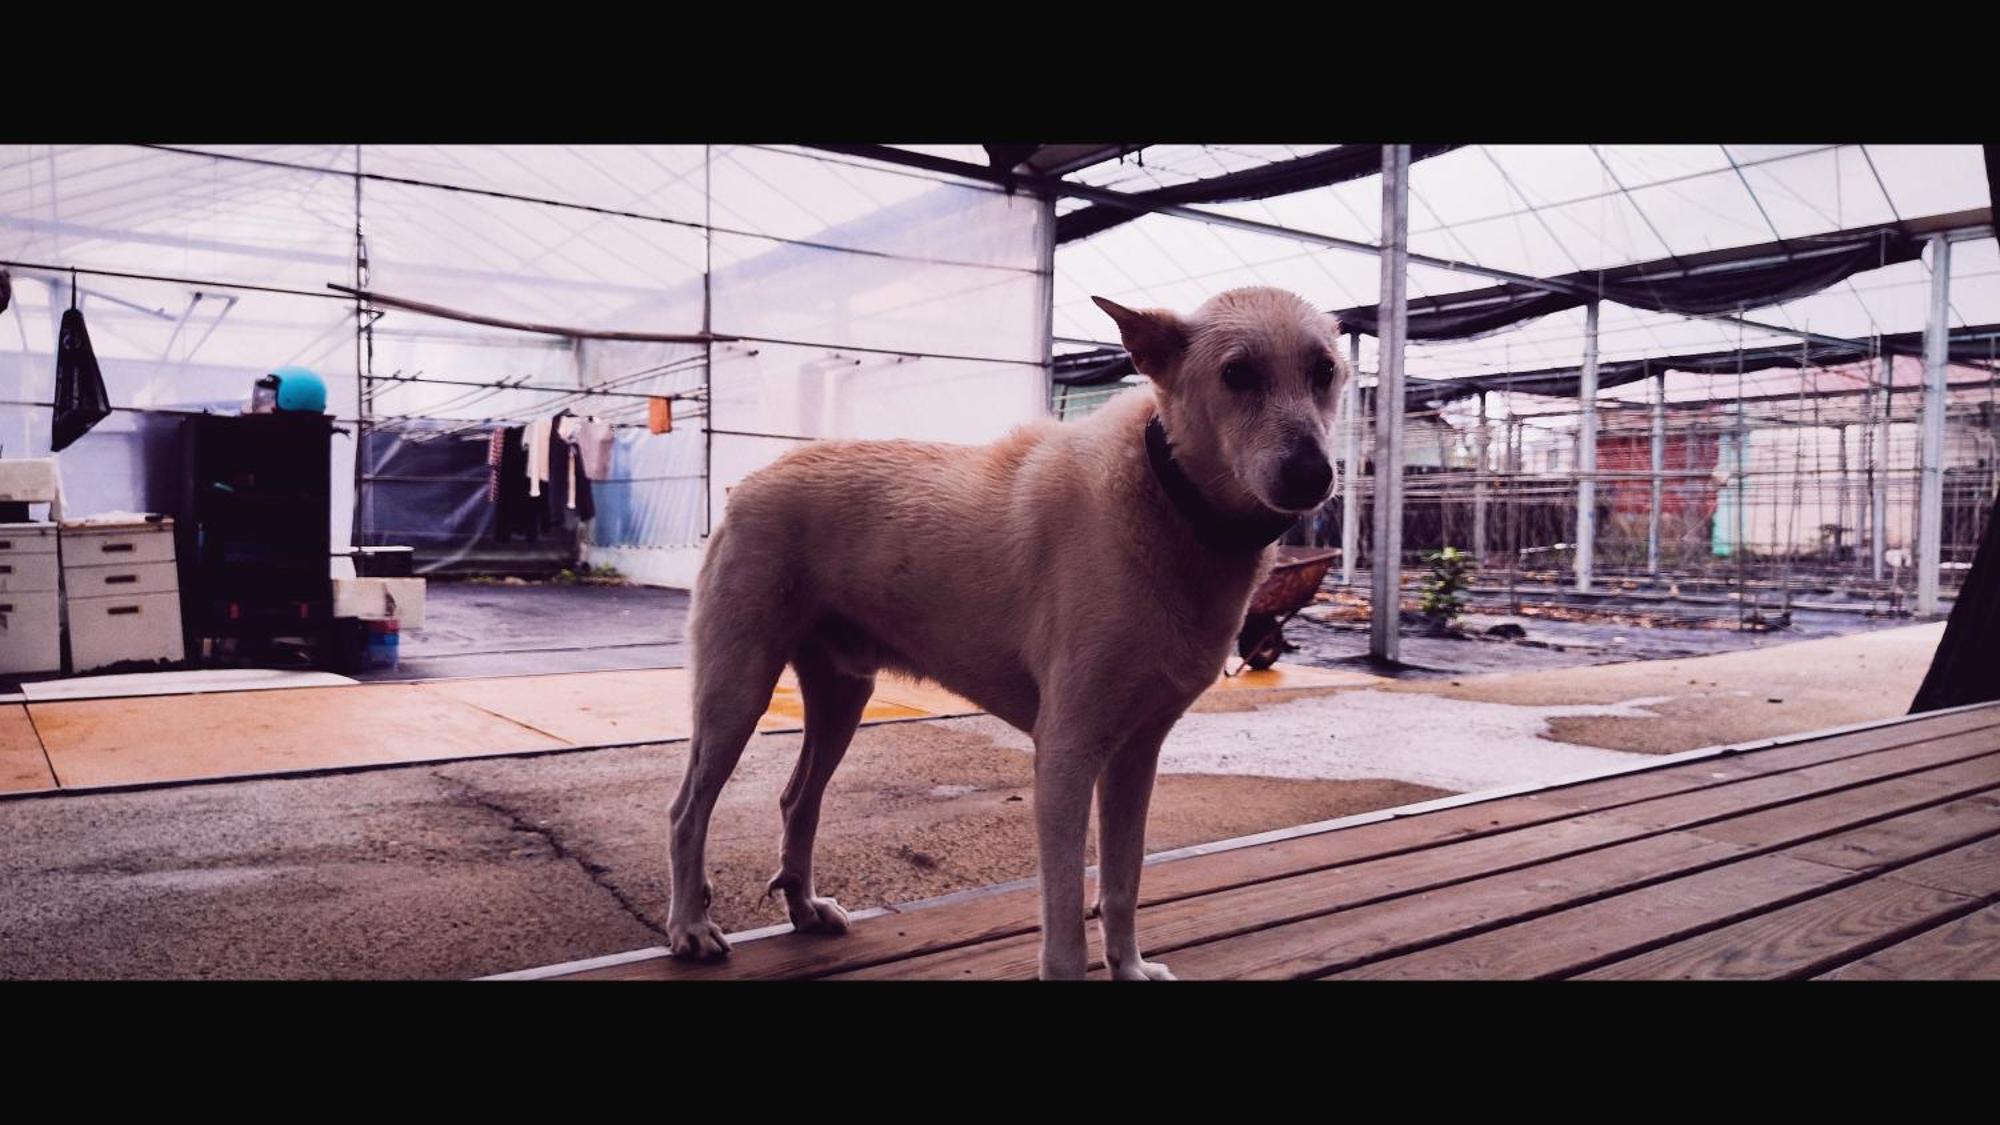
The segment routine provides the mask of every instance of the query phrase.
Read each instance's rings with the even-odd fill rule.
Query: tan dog
[[[1151,388],[1124,392],[1083,422],[1037,422],[983,448],[898,441],[824,441],[790,453],[736,486],[698,578],[691,623],[695,709],[690,759],[672,811],[670,947],[677,956],[720,957],[729,946],[708,916],[703,852],[712,809],[788,662],[795,668],[806,709],[802,756],[783,795],[782,867],[772,881],[798,931],[845,932],[849,920],[838,904],[814,893],[812,854],[822,795],[853,736],[879,668],[929,677],[1034,737],[1034,808],[1042,893],[1042,977],[1080,978],[1086,970],[1084,863],[1091,791],[1098,792],[1100,921],[1108,967],[1116,979],[1171,979],[1164,966],[1141,960],[1134,930],[1147,809],[1162,741],[1186,708],[1217,679],[1275,539],[1294,518],[1326,500],[1334,478],[1326,446],[1342,377],[1335,320],[1286,291],[1258,287],[1219,294],[1186,320],[1162,309],[1136,312],[1099,298]]]

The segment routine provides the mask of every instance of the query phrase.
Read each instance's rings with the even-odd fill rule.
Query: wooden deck
[[[1141,949],[1185,979],[2000,979],[2000,703],[1757,744],[1672,756],[1653,768],[1514,794],[1476,797],[1352,826],[1317,826],[1283,838],[1151,862],[1142,881]],[[1036,975],[1036,888],[1014,885],[863,918],[844,938],[780,933],[738,943],[730,959],[714,965],[684,964],[653,950],[509,976],[548,979],[1026,979]]]

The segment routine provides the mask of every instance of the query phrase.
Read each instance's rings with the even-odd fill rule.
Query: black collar
[[[1173,458],[1170,444],[1159,417],[1155,413],[1146,426],[1146,447],[1153,473],[1175,508],[1188,522],[1197,539],[1203,546],[1220,553],[1235,553],[1260,551],[1285,533],[1298,518],[1295,514],[1267,510],[1255,516],[1232,516],[1218,512],[1202,495]]]

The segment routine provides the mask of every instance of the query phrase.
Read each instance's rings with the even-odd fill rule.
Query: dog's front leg
[[[1108,764],[1098,785],[1099,829],[1099,922],[1103,938],[1106,964],[1114,980],[1174,980],[1165,965],[1141,959],[1136,934],[1136,909],[1145,848],[1145,824],[1163,736],[1136,737],[1123,746]]]
[[[1093,780],[1102,757],[1090,747],[1066,739],[1037,740],[1034,793],[1042,906],[1042,942],[1039,973],[1043,980],[1083,979],[1087,961],[1083,889],[1084,857]]]

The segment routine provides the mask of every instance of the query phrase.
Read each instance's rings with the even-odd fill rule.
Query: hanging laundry
[[[578,521],[594,519],[594,504],[589,479],[582,470],[580,456],[576,446],[564,436],[579,433],[581,421],[564,410],[551,419],[549,475],[545,509],[550,527],[568,527],[567,517],[573,514]]]
[[[529,483],[528,495],[532,497],[542,496],[542,484],[550,479],[550,448],[554,418],[532,421],[526,426],[523,440],[525,452],[524,470]]]
[[[672,431],[672,399],[663,397],[649,398],[648,420],[650,432],[654,434],[664,434]]]
[[[488,479],[486,494],[489,503],[498,503],[501,489],[501,468],[507,432],[503,428],[493,430],[490,435],[487,459]]]
[[[51,437],[51,451],[61,451],[73,443],[112,412],[99,365],[94,355],[81,311],[73,305],[61,319]]]
[[[582,420],[576,438],[586,475],[593,481],[602,481],[609,478],[615,440],[615,432],[612,423],[592,417]]]
[[[524,442],[525,427],[508,427],[501,431],[501,453],[497,471],[495,538],[504,544],[517,535],[528,541],[537,540],[542,529],[549,525],[545,505],[530,497],[525,469],[527,458]]]
[[[579,457],[575,441],[583,420],[573,415],[558,415],[554,431],[559,440],[555,455],[564,459],[564,474],[567,478],[567,487],[564,494],[567,508],[577,509],[576,488],[577,477],[581,476]]]

